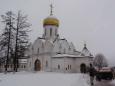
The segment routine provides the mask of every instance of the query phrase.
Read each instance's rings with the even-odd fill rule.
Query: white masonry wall
[[[80,71],[80,65],[82,64],[86,64],[84,65],[89,66],[90,62],[90,58],[88,57],[78,57],[80,58],[76,58],[75,62],[76,70],[75,71],[79,73]]]
[[[54,57],[52,59],[52,70],[53,72],[57,72],[70,73],[75,72],[75,58],[61,57],[58,58]],[[60,65],[60,68],[58,68],[58,65]]]

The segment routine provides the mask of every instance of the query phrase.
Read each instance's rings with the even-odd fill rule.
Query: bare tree
[[[4,53],[6,55],[2,55],[2,57],[0,59],[4,60],[3,59],[4,57],[5,66],[5,70],[7,73],[7,69],[9,62],[10,64],[11,59],[10,61],[13,51],[13,45],[12,44],[14,40],[14,32],[13,34],[14,26],[13,28],[14,20],[14,14],[10,11],[9,10],[6,14],[1,16],[3,21],[1,21],[5,24],[5,28],[3,32],[0,37],[1,37],[0,44],[0,52]]]
[[[25,51],[28,47],[29,43],[28,38],[28,32],[30,32],[29,28],[30,26],[30,25],[27,21],[27,16],[21,14],[21,11],[18,11],[18,14],[16,20],[16,29],[15,27],[16,31],[16,39],[15,50],[14,65],[14,71],[17,72],[17,69],[19,65],[18,59],[19,59],[25,56]]]
[[[99,69],[103,67],[107,67],[108,65],[107,61],[104,55],[102,54],[97,54],[94,59],[94,63],[93,61],[94,66],[98,67]]]
[[[5,64],[5,71],[7,71],[8,62],[9,64],[13,64],[14,66],[13,65],[14,69],[13,69],[16,73],[19,65],[18,59],[19,60],[21,58],[25,57],[25,51],[28,47],[29,44],[28,33],[29,32],[31,31],[29,29],[30,25],[27,21],[27,16],[21,14],[20,10],[17,15],[10,11],[9,10],[6,14],[1,16],[3,21],[1,22],[4,22],[5,26],[5,28],[3,32],[0,37],[0,54],[4,53],[6,54],[2,56],[1,54],[0,57],[1,55],[0,59],[0,63],[3,62],[5,62],[6,66]]]

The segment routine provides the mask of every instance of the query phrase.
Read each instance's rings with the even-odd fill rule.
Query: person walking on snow
[[[95,69],[91,63],[89,69],[90,82],[91,86],[95,85],[94,84],[94,80],[95,72],[96,72]]]

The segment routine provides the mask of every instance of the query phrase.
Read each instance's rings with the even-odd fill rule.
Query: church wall
[[[52,58],[52,70],[53,72],[57,72],[70,73],[75,72],[74,67],[75,69],[74,59],[72,58],[63,57],[55,58],[56,57]]]
[[[64,63],[65,67],[64,70],[65,68],[65,73],[74,73],[75,72],[74,68],[75,70],[75,58],[71,57],[67,58],[69,57],[65,57]]]
[[[52,56],[52,70],[51,68],[52,72],[64,72],[64,58],[53,58]]]
[[[45,68],[42,68],[46,71],[51,71],[51,58],[53,49],[53,45],[50,41],[46,41],[44,45],[44,54],[43,52],[44,56],[44,63],[43,67]]]
[[[42,57],[44,56],[39,56],[33,55],[32,57],[28,59],[28,71],[36,71],[34,70],[35,66],[35,62],[37,59],[40,60],[41,66],[41,70],[43,70],[43,58]]]
[[[28,60],[28,70],[32,70],[33,72],[34,68],[34,63],[36,59],[37,59],[41,60],[39,56],[39,54],[43,53],[42,45],[42,41],[38,38],[34,43],[32,47],[30,48],[32,48],[29,53],[31,53],[31,55],[29,55],[30,57]]]
[[[28,70],[27,63],[20,63],[18,70],[20,71],[24,70],[22,71],[27,71]]]
[[[43,58],[43,65],[42,63],[43,67],[43,70],[49,72],[51,71],[51,54],[45,54]]]
[[[41,63],[41,70],[44,71],[51,71],[51,56],[53,48],[53,46],[51,42],[49,41],[45,41],[44,39],[45,42],[44,43],[39,39],[37,39],[34,44],[33,47],[33,52],[31,56],[31,58],[29,58],[28,63],[29,61],[28,65],[28,69],[30,70],[34,70],[34,64],[36,59],[39,59]]]
[[[34,71],[34,64],[36,59],[39,59],[41,63],[41,71],[45,71],[50,72],[51,70],[51,54],[49,53],[43,53],[43,54],[36,56],[33,58],[33,63],[32,68]]]
[[[87,57],[78,57],[80,58],[76,58],[75,62],[76,68],[75,67],[76,71],[76,72],[80,73],[78,72],[82,72],[80,70],[80,65],[84,63],[85,64],[87,65],[85,66],[89,66],[90,62],[89,60],[91,60]]]
[[[32,71],[32,66],[33,60],[32,62],[32,57],[30,57],[29,59],[28,57],[27,68],[28,71]]]

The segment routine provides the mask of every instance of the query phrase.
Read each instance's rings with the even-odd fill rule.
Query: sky
[[[43,19],[49,16],[50,12],[50,4],[52,3],[54,8],[53,9],[53,14],[59,19],[60,23],[59,28],[58,30],[61,38],[66,38],[69,42],[73,42],[76,48],[76,50],[81,51],[83,47],[85,41],[87,45],[87,47],[91,52],[94,56],[98,53],[102,53],[107,59],[111,65],[115,65],[114,60],[115,62],[115,4],[115,0],[0,0],[0,15],[6,14],[5,13],[8,11],[12,11],[17,14],[18,10],[21,10],[23,14],[28,15],[28,21],[33,25],[29,28],[32,30],[30,34],[30,38],[31,42],[34,42],[35,39],[40,36],[41,37],[43,33]],[[2,31],[2,29],[0,29],[0,34]],[[2,24],[0,21],[0,27]],[[1,19],[0,20],[1,21],[2,21]]]

